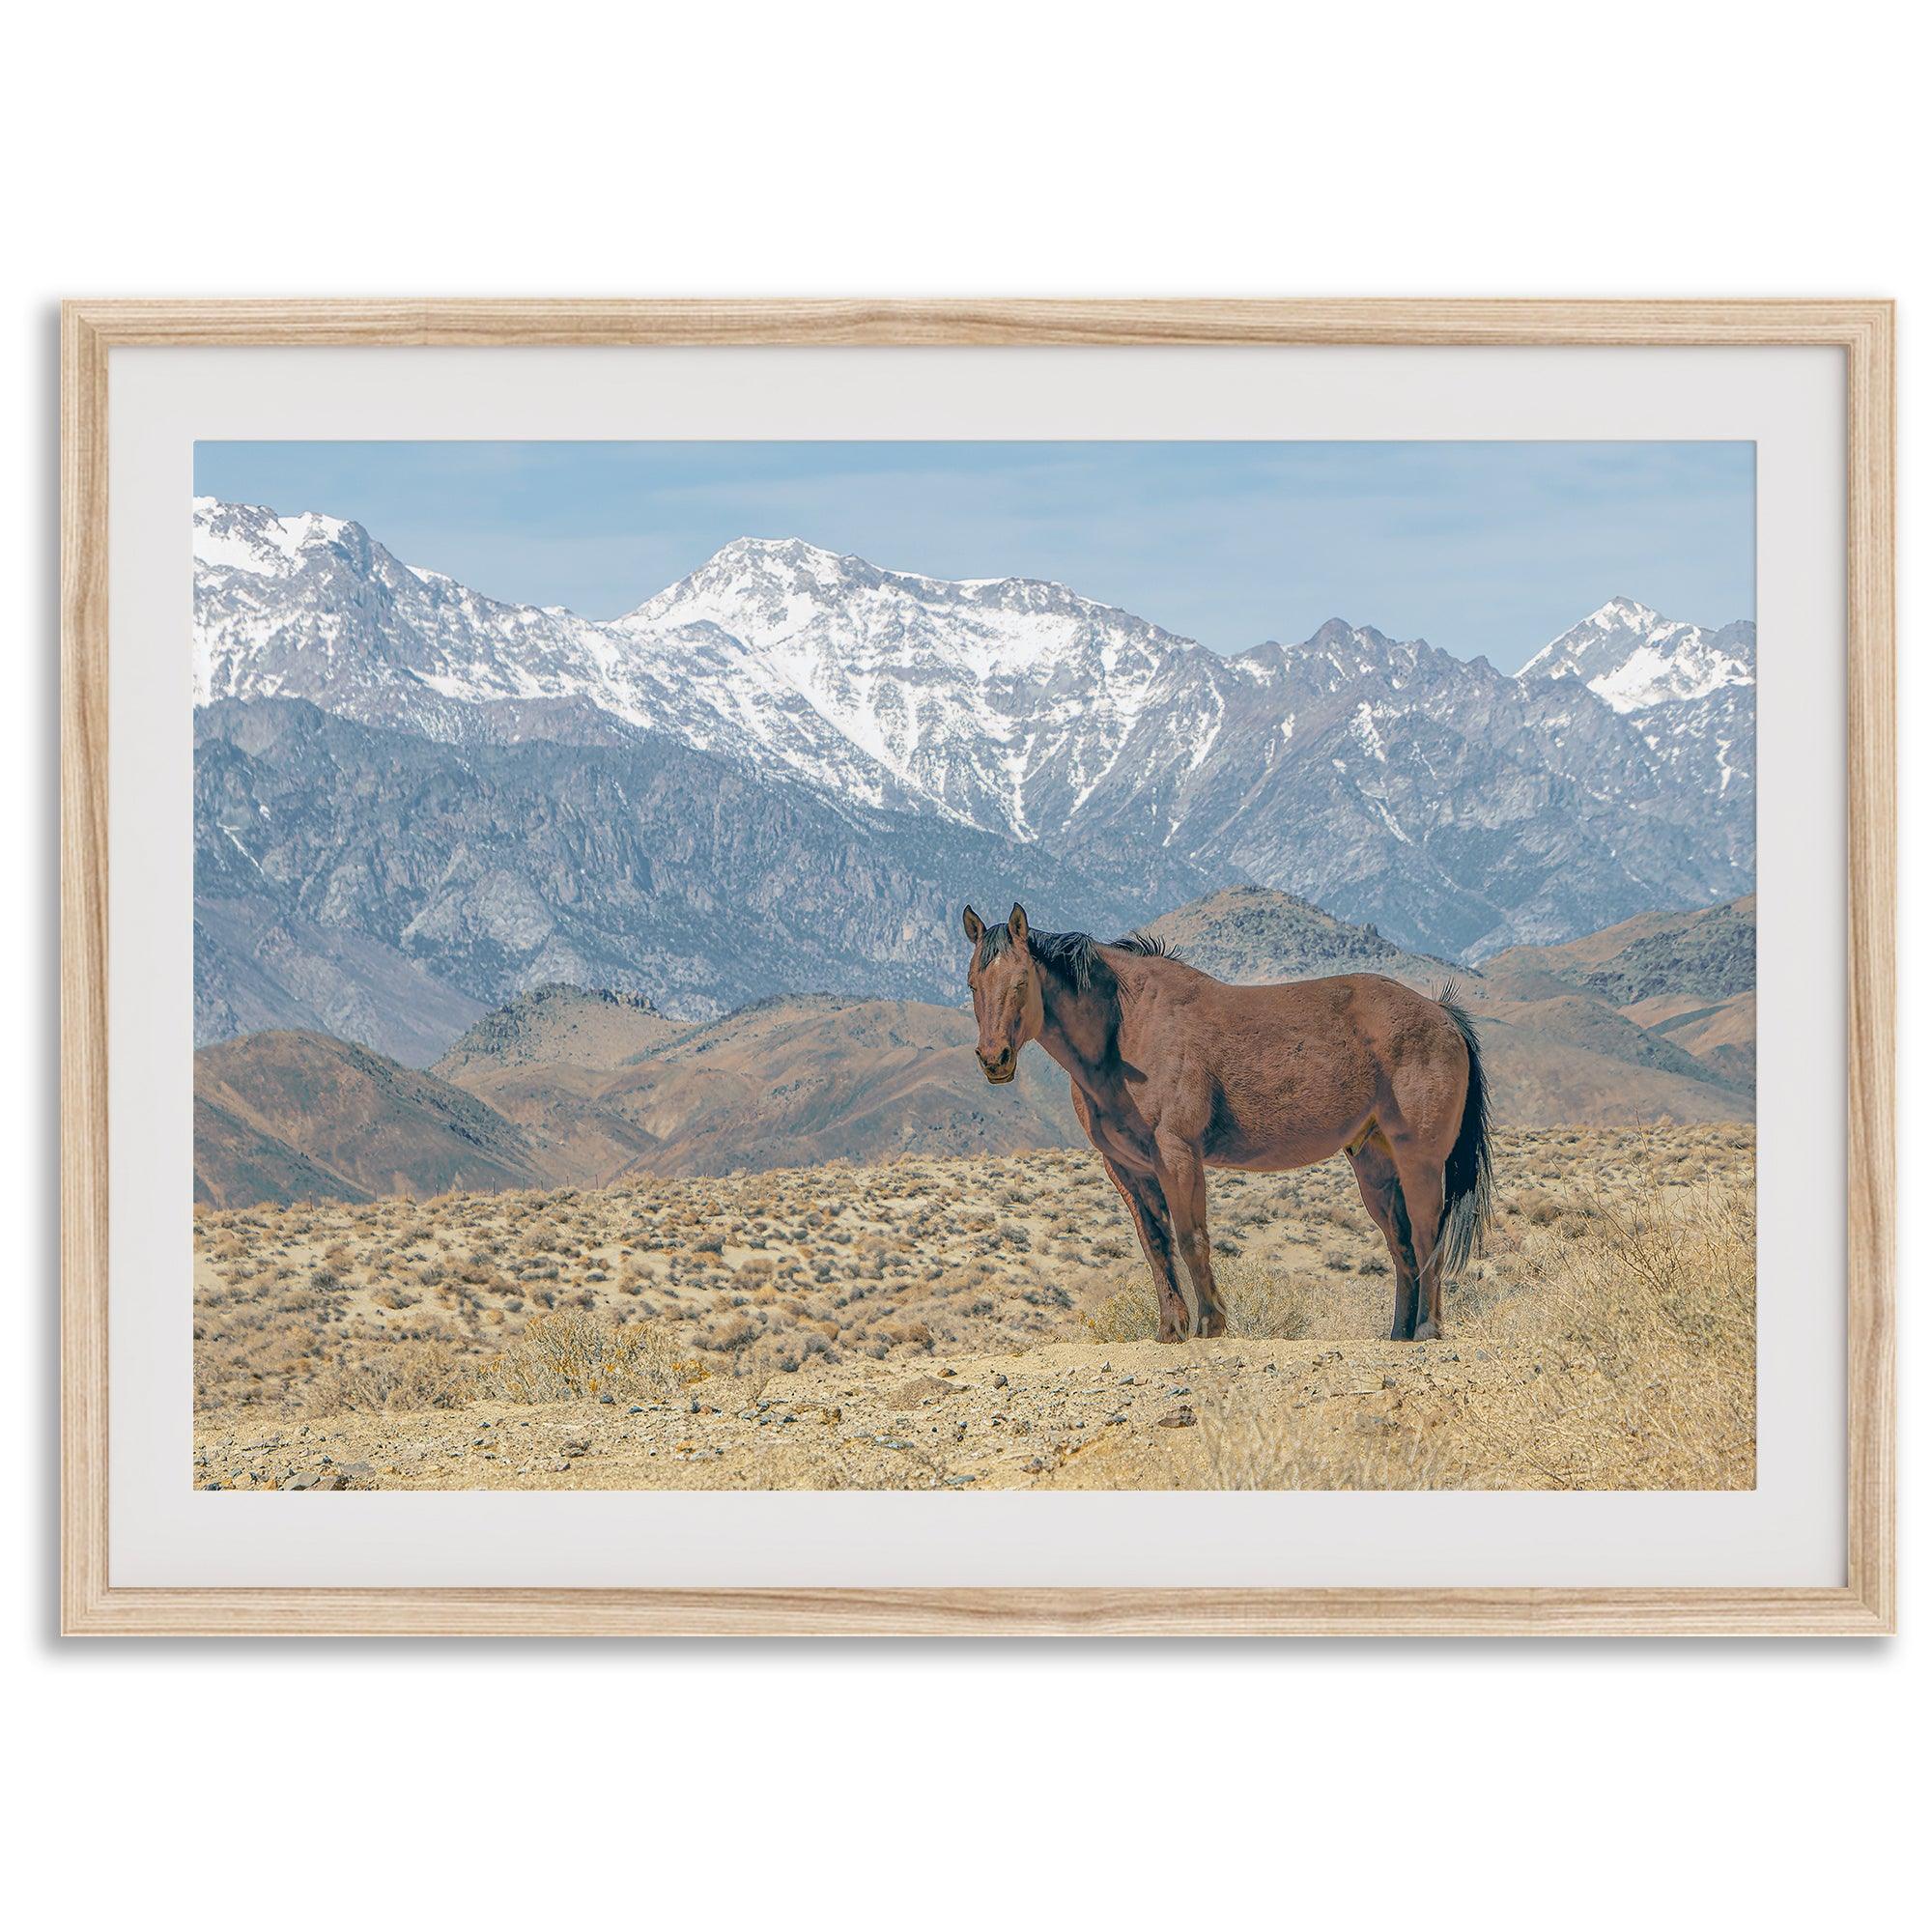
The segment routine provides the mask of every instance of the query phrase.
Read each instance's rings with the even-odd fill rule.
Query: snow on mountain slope
[[[224,697],[302,696],[341,714],[441,738],[463,735],[450,707],[584,699],[627,725],[671,732],[708,749],[743,752],[714,708],[694,699],[688,676],[675,667],[663,674],[650,654],[565,610],[513,606],[486,598],[442,575],[404,565],[356,524],[316,516],[279,518],[270,511],[200,498],[195,503],[195,698],[200,705]]]
[[[565,611],[506,606],[401,563],[356,525],[197,500],[196,697],[298,696],[371,723],[402,722],[440,737],[438,699],[470,704],[580,697],[634,726],[668,732],[701,749],[782,765],[863,805],[912,807],[1026,838],[1061,797],[1096,779],[1150,699],[1163,668],[1179,654],[1207,668],[1220,662],[1198,646],[1053,584],[1015,580],[957,584],[886,571],[800,543],[740,540],[623,619],[601,625]]]
[[[1542,649],[1517,673],[1520,678],[1577,676],[1621,714],[1662,703],[1703,697],[1726,687],[1752,684],[1755,677],[1755,627],[1748,621],[1736,622],[1715,632],[1694,624],[1671,621],[1634,600],[1619,595]]]
[[[1071,795],[1106,766],[1177,660],[1195,663],[1204,672],[1218,661],[1200,646],[1053,583],[1016,579],[952,582],[890,571],[799,542],[740,539],[611,628],[668,655],[699,635],[731,638],[742,649],[728,699],[738,723],[811,777],[837,779],[816,751],[800,743],[802,718],[813,718],[893,776],[906,795],[966,821],[1026,838],[1051,829]]]

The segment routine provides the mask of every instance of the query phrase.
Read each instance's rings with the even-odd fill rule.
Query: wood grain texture
[[[61,999],[63,1617],[70,1624],[94,1612],[107,1584],[108,1284],[107,854],[107,379],[105,344],[85,320],[64,313],[62,363],[62,440]]]
[[[1875,300],[84,300],[65,304],[63,339],[62,1095],[63,1629],[80,1634],[764,1635],[1872,1634],[1895,1629],[1894,1029],[1895,773],[1893,309]],[[114,346],[1152,345],[1177,343],[1441,346],[1821,346],[1846,357],[1848,590],[1847,1585],[1842,1588],[1542,1590],[648,1590],[488,1589],[221,1590],[112,1588],[108,1544],[107,731],[108,354]]]
[[[1880,1629],[1870,1609],[1845,1589],[1555,1590],[1401,1589],[953,1589],[865,1590],[329,1589],[250,1590],[139,1589],[108,1591],[71,1634],[200,1635],[850,1636],[1350,1636],[1866,1635]]]
[[[1283,299],[803,299],[443,298],[427,300],[268,298],[225,300],[96,300],[68,305],[107,346],[693,346],[724,345],[859,346],[1258,344],[1371,345],[1844,346],[1889,305],[1859,300]]]
[[[1850,1589],[1887,1631],[1895,1628],[1895,995],[1896,771],[1894,564],[1895,389],[1893,311],[1889,304],[1875,306],[1847,343],[1848,855],[1847,908],[1847,1389],[1848,1578]]]

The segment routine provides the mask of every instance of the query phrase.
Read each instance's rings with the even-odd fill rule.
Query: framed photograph
[[[1882,301],[127,301],[71,302],[64,323],[64,1624],[72,1634],[1880,1634],[1893,1629],[1892,311]]]

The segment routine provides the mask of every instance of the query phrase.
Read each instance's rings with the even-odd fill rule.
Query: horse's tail
[[[1492,1139],[1488,1088],[1477,1034],[1468,1012],[1454,999],[1454,983],[1438,997],[1438,1002],[1458,1031],[1467,1051],[1468,1073],[1460,1130],[1444,1166],[1445,1212],[1439,1240],[1443,1277],[1461,1269],[1480,1247],[1492,1211]]]

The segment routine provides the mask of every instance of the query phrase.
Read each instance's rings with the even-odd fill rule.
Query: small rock
[[[1182,1406],[1157,1418],[1155,1426],[1165,1428],[1184,1428],[1196,1426],[1197,1418],[1190,1406]]]
[[[600,1405],[614,1406],[615,1397],[606,1392],[599,1397]]]
[[[992,1383],[993,1388],[1005,1388],[1009,1386],[1009,1378],[1003,1373],[998,1373],[993,1377]]]
[[[278,1487],[284,1492],[304,1492],[314,1488],[318,1478],[312,1474],[297,1473],[286,1477]]]

